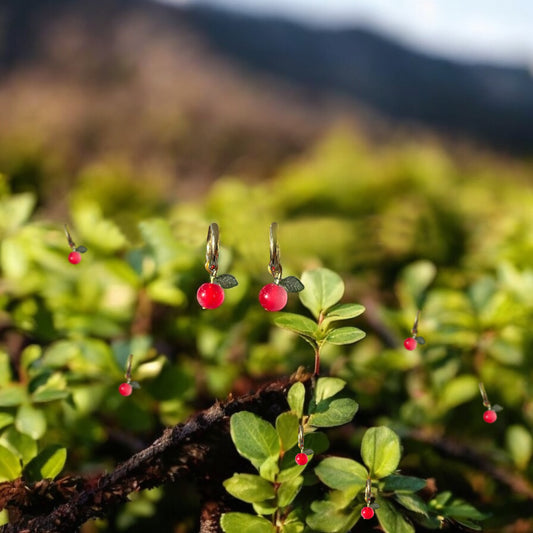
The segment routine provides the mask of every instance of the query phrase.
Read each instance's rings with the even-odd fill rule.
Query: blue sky
[[[169,3],[184,4],[207,3],[249,13],[280,15],[313,25],[334,26],[366,25],[429,52],[441,54],[469,61],[486,61],[502,63],[516,63],[533,67],[533,0],[162,0]]]

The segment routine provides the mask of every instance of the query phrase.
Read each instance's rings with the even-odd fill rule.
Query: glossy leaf
[[[352,459],[340,457],[327,457],[319,463],[315,469],[315,473],[324,484],[331,488],[339,490],[361,490],[365,488],[368,472],[364,466]]]
[[[239,453],[244,457],[250,460],[255,467],[259,468],[261,464],[269,458],[278,458],[280,450],[279,437],[273,426],[256,415],[245,411],[233,414],[230,423],[230,430],[232,439]]]
[[[8,413],[0,412],[0,429],[4,428],[4,427],[8,426],[14,422],[14,416]]]
[[[505,436],[506,446],[516,466],[520,469],[525,469],[530,461],[533,451],[533,438],[530,432],[524,426],[518,425],[513,425],[508,427]]]
[[[339,302],[344,293],[344,283],[341,277],[333,271],[323,268],[304,272],[302,276],[302,282],[306,289],[300,293],[300,299],[303,305],[308,308],[317,319],[320,314]]]
[[[343,389],[346,385],[346,381],[339,378],[328,377],[324,377],[317,380],[315,390],[313,396],[313,403],[316,405],[320,403],[321,401],[332,397]]]
[[[20,406],[17,412],[15,420],[15,426],[17,430],[29,436],[34,439],[40,439],[44,434],[47,426],[46,419],[42,411],[31,406],[31,405],[26,404],[21,406]]]
[[[274,319],[275,324],[280,327],[294,332],[300,335],[314,339],[318,336],[318,327],[316,323],[307,317],[291,313],[279,313]]]
[[[266,519],[265,518],[248,514],[235,512],[222,514],[220,522],[222,529],[225,533],[244,533],[248,532],[252,533],[275,533],[276,529],[273,524]]]
[[[65,399],[71,394],[66,390],[53,389],[49,389],[45,388],[37,391],[32,395],[32,401],[35,403],[45,403]]]
[[[289,411],[278,416],[276,420],[276,429],[278,433],[282,452],[284,452],[290,449],[297,444],[298,437],[299,419],[297,415]]]
[[[308,423],[313,426],[318,427],[333,427],[342,425],[351,421],[358,409],[358,405],[355,401],[348,398],[342,398],[336,399],[331,399],[323,400],[317,407],[316,411],[310,415]]]
[[[329,309],[325,315],[324,319],[321,324],[322,328],[326,329],[332,323],[338,321],[346,320],[354,318],[360,315],[365,311],[365,307],[363,305],[352,303],[348,303],[344,304],[339,304],[335,305]]]
[[[66,461],[67,456],[67,452],[66,448],[56,445],[52,445],[47,447],[43,450],[24,467],[24,477],[30,481],[37,481],[41,479],[55,478],[62,470]]]
[[[401,456],[401,450],[399,438],[394,431],[384,426],[367,429],[363,437],[361,447],[361,455],[365,464],[369,469],[372,477],[379,479],[390,475],[397,469]]]
[[[10,407],[19,405],[26,400],[26,392],[24,388],[17,386],[11,386],[0,391],[0,407]]]
[[[377,496],[376,501],[380,507],[376,509],[376,515],[381,526],[385,533],[415,533],[413,526],[404,519],[400,511],[390,503],[387,499]]]
[[[17,456],[13,454],[10,450],[0,444],[0,482],[9,481],[13,480],[19,477],[21,473],[21,467],[20,462]]]
[[[342,345],[351,344],[360,340],[366,336],[365,332],[357,328],[353,327],[342,327],[340,328],[334,329],[328,332],[324,338],[325,341],[336,345]]]
[[[240,474],[238,473],[223,482],[225,489],[233,496],[248,503],[261,502],[265,500],[269,500],[275,498],[274,486],[269,482],[258,475],[246,474]]]
[[[396,493],[394,496],[395,500],[403,507],[411,511],[422,515],[428,517],[427,504],[418,495],[411,493]]]
[[[301,476],[297,476],[283,483],[279,486],[277,495],[278,503],[279,507],[285,507],[291,504],[299,492],[303,484],[304,478]]]
[[[305,399],[305,387],[302,382],[297,382],[292,385],[288,392],[287,399],[289,405],[292,411],[300,418],[303,416]]]
[[[0,437],[0,445],[4,446],[12,452],[25,464],[27,463],[37,455],[38,450],[36,441],[27,435],[19,432],[13,427],[11,427],[4,431]]]
[[[447,382],[442,391],[441,396],[441,404],[445,409],[450,409],[467,402],[471,400],[479,395],[479,380],[474,376],[465,374],[457,377]]]
[[[422,489],[426,486],[426,480],[417,477],[398,475],[393,474],[382,479],[382,491],[389,492],[387,491],[406,492],[416,492]]]

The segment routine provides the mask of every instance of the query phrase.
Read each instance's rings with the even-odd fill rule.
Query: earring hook
[[[303,451],[304,447],[304,429],[302,424],[299,424],[298,431],[298,444],[299,448]]]
[[[417,313],[412,330],[412,334],[416,336],[418,333],[418,327],[420,314],[420,310],[418,310]]]
[[[65,233],[66,235],[69,246],[72,250],[76,250],[76,246],[69,232],[67,224],[64,224]]]
[[[131,379],[131,373],[133,357],[133,354],[129,354],[128,358],[127,367],[125,375],[126,378],[128,383],[130,383]]]
[[[219,239],[219,228],[216,223],[212,223],[209,227],[207,238],[206,251],[206,259],[205,268],[211,277],[211,281],[215,278],[218,270]]]
[[[274,278],[276,285],[280,282],[282,275],[282,267],[280,261],[280,251],[277,234],[278,226],[277,222],[273,222],[270,226],[270,255],[269,270]]]
[[[366,479],[365,496],[365,500],[367,504],[368,505],[369,505],[372,499],[372,495],[371,491],[372,489],[372,482],[370,477]]]
[[[483,402],[483,405],[489,409],[491,408],[491,405],[489,400],[485,389],[483,383],[479,382],[479,387]]]

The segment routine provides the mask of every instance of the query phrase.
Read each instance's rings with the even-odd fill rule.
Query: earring
[[[417,313],[413,327],[411,331],[412,336],[405,339],[403,344],[406,349],[410,351],[415,350],[418,344],[422,345],[425,344],[425,340],[422,336],[418,336],[418,326],[420,314],[420,311],[417,311]]]
[[[210,276],[210,282],[202,284],[198,289],[197,294],[197,301],[203,309],[214,309],[220,306],[224,300],[224,289],[228,289],[238,285],[236,278],[229,274],[224,274],[217,277],[218,267],[219,243],[219,228],[216,223],[212,223],[209,227],[207,238],[206,251],[206,259],[205,268]]]
[[[262,307],[268,311],[279,311],[285,307],[288,299],[288,292],[298,292],[303,291],[304,287],[300,280],[293,276],[282,278],[282,267],[280,261],[280,250],[277,235],[278,224],[274,221],[270,226],[270,261],[268,267],[270,272],[274,278],[274,282],[266,285],[259,291],[259,301]]]
[[[68,259],[71,264],[76,264],[80,263],[81,259],[81,254],[87,252],[87,248],[84,246],[76,246],[69,232],[67,224],[64,225],[65,232],[70,249],[73,251],[69,254]]]

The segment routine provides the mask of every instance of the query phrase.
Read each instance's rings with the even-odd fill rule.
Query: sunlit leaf
[[[390,475],[397,469],[401,456],[400,440],[394,431],[384,426],[369,428],[364,434],[361,446],[361,455],[366,466],[368,467],[373,478],[382,478]]]
[[[344,283],[341,277],[333,271],[323,268],[304,272],[302,276],[302,282],[306,289],[299,294],[302,304],[309,309],[317,319],[322,312],[326,311],[331,307],[340,301],[344,293]]]

